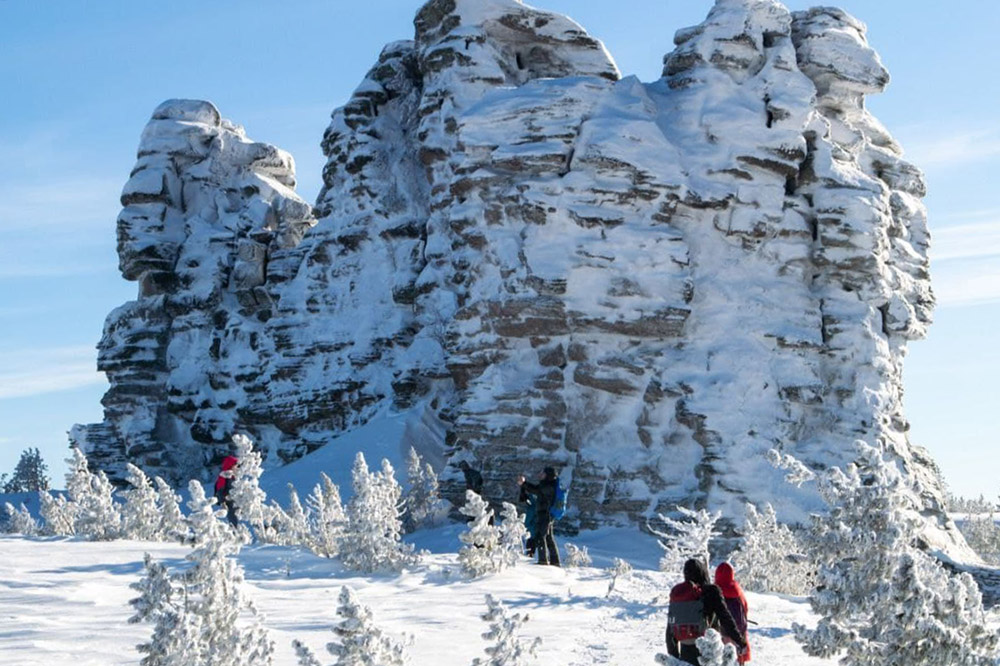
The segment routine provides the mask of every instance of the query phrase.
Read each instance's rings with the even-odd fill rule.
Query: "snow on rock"
[[[101,346],[101,366],[111,378],[104,423],[76,429],[94,461],[114,472],[130,459],[181,477],[219,457],[234,430],[248,430],[268,454],[268,465],[294,460],[367,423],[407,411],[439,426],[441,462],[467,460],[483,471],[488,500],[510,499],[515,476],[554,463],[572,483],[569,525],[641,523],[683,505],[722,511],[729,530],[743,520],[745,502],[774,504],[784,521],[801,521],[821,505],[814,491],[787,486],[763,455],[775,447],[817,469],[849,463],[856,438],[880,445],[918,484],[930,545],[947,550],[962,541],[943,511],[940,480],[927,452],[909,442],[902,406],[902,362],[908,341],[923,337],[932,315],[923,178],[864,105],[865,95],[881,92],[889,80],[859,21],[834,8],[791,13],[775,0],[718,0],[704,23],[677,32],[660,80],[648,84],[621,75],[602,44],[569,19],[511,0],[429,0],[416,15],[414,40],[390,43],[346,104],[335,111],[322,143],[327,159],[314,229],[310,212],[291,192],[291,159],[276,149],[248,142],[207,103],[170,101],[156,111],[141,144],[139,165],[125,189],[119,233],[123,275],[140,280],[142,297],[111,314]],[[444,493],[460,504],[464,486],[455,468],[439,465]]]

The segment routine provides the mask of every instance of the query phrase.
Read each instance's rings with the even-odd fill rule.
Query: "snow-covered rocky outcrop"
[[[140,160],[124,193],[118,244],[124,276],[140,280],[140,298],[111,313],[101,345],[100,365],[112,381],[104,423],[75,430],[94,460],[119,477],[126,459],[179,477],[218,458],[234,430],[251,432],[274,461],[295,459],[390,409],[418,408],[444,425],[446,454],[483,470],[489,499],[510,499],[515,475],[555,463],[571,481],[571,518],[581,526],[646,519],[680,504],[708,506],[739,522],[745,501],[774,503],[785,520],[800,520],[819,504],[810,492],[785,485],[763,454],[776,447],[817,468],[847,463],[857,438],[881,445],[920,485],[931,534],[948,534],[937,472],[924,451],[908,442],[902,406],[902,361],[908,341],[923,336],[932,312],[923,177],[864,105],[865,95],[881,92],[890,78],[866,40],[863,23],[830,7],[792,13],[774,0],[718,0],[703,24],[678,31],[658,82],[622,78],[602,44],[569,19],[510,0],[429,0],[415,17],[415,40],[390,43],[346,105],[335,111],[322,143],[328,162],[315,214],[292,193],[291,159],[279,150],[249,142],[207,103],[168,101],[156,111],[140,145]],[[457,473],[448,467],[444,489],[460,497]]]

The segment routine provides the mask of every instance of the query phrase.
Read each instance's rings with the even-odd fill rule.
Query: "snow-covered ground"
[[[528,562],[499,574],[472,581],[462,578],[455,561],[460,525],[417,534],[416,544],[433,552],[417,566],[398,575],[363,576],[343,570],[339,563],[293,548],[246,546],[239,557],[246,570],[246,591],[266,617],[265,624],[276,643],[275,665],[295,665],[291,640],[302,639],[326,664],[334,661],[324,650],[336,620],[337,596],[343,584],[354,588],[361,602],[372,609],[376,623],[395,636],[413,635],[408,653],[413,666],[466,666],[484,653],[486,623],[478,617],[485,609],[484,595],[491,592],[515,611],[530,614],[523,636],[543,638],[536,663],[571,666],[652,664],[654,655],[662,650],[670,576],[650,569],[637,568],[629,580],[620,581],[608,597],[609,576],[602,570],[614,555],[625,556],[639,567],[654,565],[658,553],[655,541],[623,530],[582,534],[572,542],[590,547],[595,568],[570,569],[536,566]],[[140,578],[145,551],[171,567],[182,566],[186,546],[128,541],[88,542],[64,538],[28,538],[0,535],[0,664],[13,666],[98,665],[138,664],[135,645],[150,638],[151,626],[127,624],[131,611],[127,600],[137,595],[128,585]],[[753,663],[770,666],[805,666],[830,662],[805,657],[791,635],[792,622],[814,623],[806,600],[750,593]]]

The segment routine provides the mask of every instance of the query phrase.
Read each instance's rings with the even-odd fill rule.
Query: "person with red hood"
[[[691,558],[686,561],[683,569],[684,581],[670,590],[666,636],[667,653],[680,660],[695,665],[699,664],[700,653],[696,641],[704,635],[708,628],[716,629],[724,639],[735,645],[738,653],[745,650],[745,639],[739,631],[726,603],[721,588],[709,582],[709,568],[699,559]]]
[[[224,505],[227,511],[227,519],[234,528],[238,525],[238,519],[236,513],[234,502],[229,498],[229,494],[237,469],[239,462],[237,458],[233,456],[226,456],[222,462],[222,470],[218,476],[215,485],[215,495],[217,502],[220,507]]]
[[[735,579],[733,567],[727,562],[723,562],[717,567],[714,577],[715,584],[721,589],[727,606],[742,637],[745,647],[744,651],[737,656],[740,664],[750,661],[750,651],[748,639],[748,604],[741,586]]]

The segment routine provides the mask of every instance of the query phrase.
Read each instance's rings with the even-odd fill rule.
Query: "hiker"
[[[734,621],[719,587],[709,583],[707,566],[697,559],[688,559],[684,566],[684,582],[671,588],[666,633],[666,646],[669,654],[691,664],[698,665],[699,651],[695,642],[710,628],[717,629],[724,639],[728,638],[736,646],[738,655],[745,651],[746,644]]]
[[[518,502],[524,505],[524,522],[528,532],[528,537],[525,544],[525,554],[529,557],[534,557],[537,549],[537,508],[536,501],[523,485],[520,488]]]
[[[470,490],[481,496],[483,488],[483,478],[480,472],[472,468],[467,461],[463,461],[459,462],[458,466],[462,471],[465,479],[466,487],[466,491]]]
[[[219,506],[225,506],[227,511],[227,520],[235,528],[238,524],[238,520],[234,503],[229,496],[234,477],[235,478],[239,462],[237,458],[233,456],[226,456],[222,462],[222,470],[218,476],[215,485],[215,497]]]
[[[553,521],[551,513],[553,507],[556,503],[557,485],[557,476],[554,468],[549,466],[544,468],[538,483],[527,482],[522,474],[518,478],[518,483],[525,492],[530,495],[535,507],[535,544],[538,556],[537,563],[560,566],[558,550],[553,533]]]
[[[733,566],[727,562],[723,562],[716,569],[714,577],[715,583],[721,591],[727,606],[742,637],[745,647],[744,651],[739,654],[739,663],[742,664],[750,661],[750,648],[748,640],[748,604],[741,586],[735,579]],[[728,639],[724,639],[728,643],[732,642]]]

